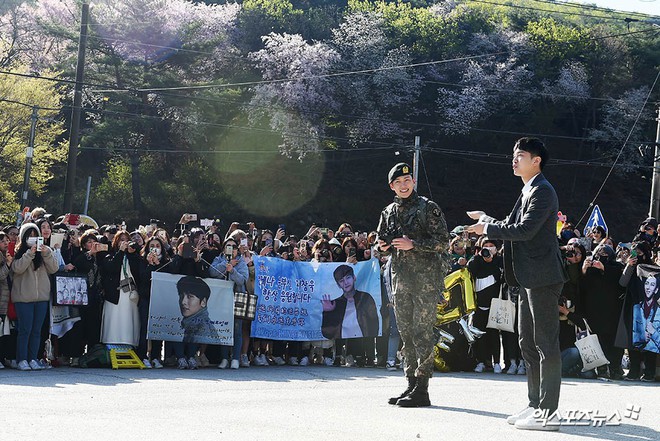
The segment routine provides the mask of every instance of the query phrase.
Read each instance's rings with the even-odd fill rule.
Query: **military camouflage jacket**
[[[380,238],[389,233],[395,237],[407,236],[414,242],[414,248],[408,251],[398,250],[391,248],[381,254],[386,255],[392,253],[392,266],[399,266],[405,262],[418,265],[423,261],[428,262],[423,266],[439,264],[438,269],[445,270],[448,263],[448,257],[449,235],[443,213],[436,203],[413,192],[408,198],[402,199],[396,196],[393,202],[382,211],[377,231]],[[440,278],[445,275],[441,273]]]

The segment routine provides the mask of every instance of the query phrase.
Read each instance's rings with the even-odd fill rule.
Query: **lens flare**
[[[214,150],[221,152],[213,157],[213,165],[218,174],[218,180],[223,187],[224,193],[245,210],[252,214],[276,219],[290,214],[315,198],[323,175],[325,165],[321,155],[309,155],[301,162],[296,159],[289,159],[279,153],[278,146],[282,141],[280,136],[266,128],[256,127],[254,131],[241,128],[230,129],[215,142]]]

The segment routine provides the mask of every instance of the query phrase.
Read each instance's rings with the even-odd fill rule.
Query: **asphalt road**
[[[563,425],[559,433],[520,431],[505,423],[505,416],[526,407],[526,377],[492,374],[458,373],[436,374],[430,384],[431,408],[407,409],[387,405],[387,398],[406,388],[402,373],[370,368],[302,367],[272,366],[225,370],[210,368],[195,371],[161,370],[129,370],[58,368],[45,371],[22,372],[6,369],[0,371],[0,439],[97,440],[307,440],[468,440],[472,441],[505,440],[660,440],[660,383],[603,382],[598,380],[565,380],[562,385],[560,411],[584,412],[613,418],[610,426],[594,427],[598,418],[582,417],[583,426]],[[630,405],[639,406],[632,411],[626,410]]]

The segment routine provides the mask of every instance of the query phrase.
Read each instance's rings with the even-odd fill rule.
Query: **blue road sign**
[[[603,227],[607,234],[608,229],[598,205],[595,205],[590,216],[586,225],[583,232],[584,236],[587,236],[594,227],[599,225]]]

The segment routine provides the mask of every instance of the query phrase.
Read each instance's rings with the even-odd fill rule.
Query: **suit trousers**
[[[555,284],[542,287],[521,289],[518,303],[519,329],[519,339],[522,356],[526,363],[529,406],[535,408],[546,409],[551,413],[557,410],[559,399],[561,380],[561,353],[559,345],[559,323],[558,302],[563,284]]]

